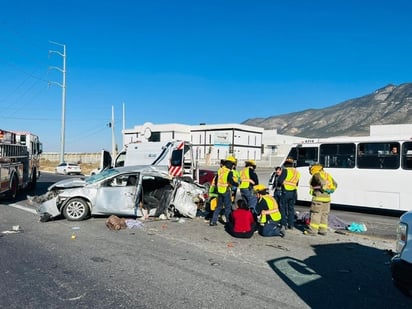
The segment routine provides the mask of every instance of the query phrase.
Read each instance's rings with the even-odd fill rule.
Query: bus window
[[[320,145],[320,163],[326,167],[341,168],[353,168],[355,164],[355,159],[356,147],[354,143],[346,143],[344,144],[324,144]]]
[[[287,158],[292,158],[296,163],[297,159],[297,149],[296,147],[292,147],[288,154]]]
[[[407,170],[411,170],[412,168],[412,142],[406,142],[403,144],[402,153],[402,168]]]
[[[374,142],[376,143],[359,143],[358,148],[357,166],[361,169],[363,168],[374,169],[395,169],[399,168],[399,154],[392,154],[391,151],[394,147],[399,149],[399,143],[392,143],[386,142],[380,143]]]
[[[315,163],[318,163],[318,148],[316,147],[299,147],[298,149],[297,147],[296,160],[296,167],[303,166],[309,166]]]

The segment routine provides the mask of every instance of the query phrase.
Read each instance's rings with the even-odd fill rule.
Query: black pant
[[[245,232],[234,232],[233,229],[233,223],[229,221],[226,225],[225,227],[227,232],[232,236],[236,238],[251,238],[257,228],[257,225],[255,221],[254,224],[253,222],[251,231]]]

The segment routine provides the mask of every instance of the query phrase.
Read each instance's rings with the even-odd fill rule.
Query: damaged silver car
[[[37,210],[43,222],[62,215],[69,221],[78,221],[86,219],[93,215],[116,215],[140,217],[145,216],[159,216],[163,215],[169,218],[177,214],[186,217],[195,217],[200,203],[204,202],[205,188],[195,183],[190,179],[172,178],[166,173],[151,166],[128,166],[108,169],[98,174],[89,177],[77,178],[72,178],[60,181],[50,186],[47,192],[41,196],[29,197],[29,201],[39,204]]]

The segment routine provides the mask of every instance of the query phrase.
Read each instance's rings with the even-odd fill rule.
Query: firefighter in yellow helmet
[[[239,185],[233,178],[233,174],[232,170],[233,166],[236,162],[236,158],[232,156],[228,156],[225,161],[223,165],[219,169],[215,178],[215,184],[218,190],[217,205],[212,218],[210,222],[210,226],[216,226],[219,214],[224,206],[226,222],[229,222],[230,216],[232,209],[232,205],[231,196],[232,192],[231,187]]]
[[[312,200],[310,210],[310,222],[303,233],[306,235],[314,235],[318,234],[322,235],[326,235],[328,227],[328,218],[330,211],[331,194],[337,189],[337,183],[330,174],[326,172],[321,164],[315,164],[309,167],[309,171],[312,176],[310,180],[310,193],[312,196]]]
[[[257,175],[255,171],[256,167],[256,162],[253,160],[245,160],[245,167],[241,170],[240,175],[240,183],[239,187],[242,198],[247,202],[249,208],[255,213],[256,203],[257,205],[257,200],[256,196],[253,191],[254,186],[259,184],[259,180]]]
[[[259,218],[260,225],[258,229],[259,234],[266,237],[273,236],[279,236],[283,237],[284,233],[281,228],[281,214],[279,210],[278,205],[276,201],[273,196],[268,193],[268,188],[262,184],[258,184],[253,187],[258,201],[255,209],[256,213]]]

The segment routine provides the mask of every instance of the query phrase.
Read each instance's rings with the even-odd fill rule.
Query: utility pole
[[[111,122],[112,136],[112,158],[114,159],[116,156],[116,148],[115,137],[114,120],[114,106],[112,106],[112,118]]]
[[[125,104],[123,101],[123,116],[122,129],[124,132],[125,128]]]
[[[124,145],[124,137],[123,139],[125,128],[125,120],[126,122],[125,117],[125,104],[123,101],[123,116],[122,131],[122,148]]]
[[[60,152],[60,163],[64,162],[65,146],[65,117],[66,95],[66,45],[58,43],[52,41],[48,41],[52,44],[58,45],[59,46],[63,48],[63,53],[58,51],[50,50],[49,49],[49,54],[55,53],[59,55],[63,58],[63,67],[61,68],[53,66],[54,67],[50,67],[50,69],[55,69],[61,72],[62,72],[63,75],[61,84],[57,82],[53,81],[49,81],[49,85],[51,84],[55,84],[61,87],[62,89],[62,121],[61,125]]]

